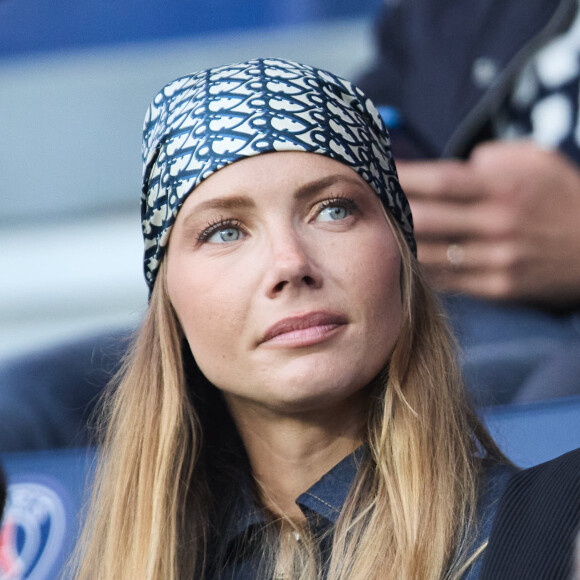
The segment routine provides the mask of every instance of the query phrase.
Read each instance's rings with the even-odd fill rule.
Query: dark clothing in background
[[[117,330],[90,337],[86,337],[8,359],[0,362],[0,452],[20,451],[56,448],[61,447],[86,446],[89,442],[88,420],[103,389],[120,365],[121,358],[127,348],[129,331]]]
[[[377,56],[371,68],[356,81],[377,105],[388,105],[398,109],[411,139],[415,138],[425,157],[465,157],[473,144],[487,137],[488,124],[510,96],[515,79],[529,59],[549,40],[568,28],[577,9],[577,0],[481,0],[474,2],[459,0],[393,0],[385,2],[376,26]]]
[[[512,477],[498,507],[489,543],[487,547],[479,580],[572,580],[575,539],[580,530],[580,449],[548,462],[523,471]]]

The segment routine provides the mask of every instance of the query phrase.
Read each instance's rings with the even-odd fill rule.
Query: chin
[[[292,413],[318,411],[324,411],[346,402],[351,403],[361,393],[365,390],[365,386],[351,383],[345,384],[343,376],[334,380],[317,381],[313,383],[311,375],[309,380],[284,381],[287,386],[279,384],[274,392],[270,393],[268,406],[282,412]]]

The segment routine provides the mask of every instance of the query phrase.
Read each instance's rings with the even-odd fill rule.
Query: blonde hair
[[[466,401],[454,346],[445,318],[430,288],[425,283],[399,229],[394,227],[402,257],[403,323],[385,375],[373,386],[367,431],[368,451],[334,531],[332,555],[328,567],[328,580],[434,580],[459,578],[470,563],[477,523],[476,510],[482,455],[501,461],[501,454]],[[77,547],[75,573],[77,580],[176,580],[203,577],[212,525],[212,500],[205,449],[213,444],[203,414],[220,403],[217,395],[205,384],[205,395],[199,398],[187,369],[188,352],[165,289],[165,273],[162,265],[145,320],[116,383],[107,394],[101,420],[105,430],[92,503],[81,541]],[[284,544],[288,523],[280,525],[278,559],[269,570],[283,570],[283,578],[315,579],[322,576],[315,541],[306,534],[298,549]],[[220,420],[228,421],[225,411]],[[483,547],[475,547],[476,556]]]

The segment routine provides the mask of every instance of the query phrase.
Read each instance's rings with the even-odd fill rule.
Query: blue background
[[[0,56],[13,56],[35,52],[98,46],[104,44],[118,44],[168,38],[264,27],[297,24],[349,17],[359,17],[375,13],[381,4],[381,0],[293,0],[289,3],[278,0],[255,0],[247,1],[225,0],[118,0],[0,0]]]

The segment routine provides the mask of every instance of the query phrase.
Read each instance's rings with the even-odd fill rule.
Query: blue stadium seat
[[[490,432],[506,455],[516,464],[522,467],[528,467],[548,460],[567,452],[580,447],[580,395],[547,400],[540,402],[490,407],[482,412],[482,416]]]

